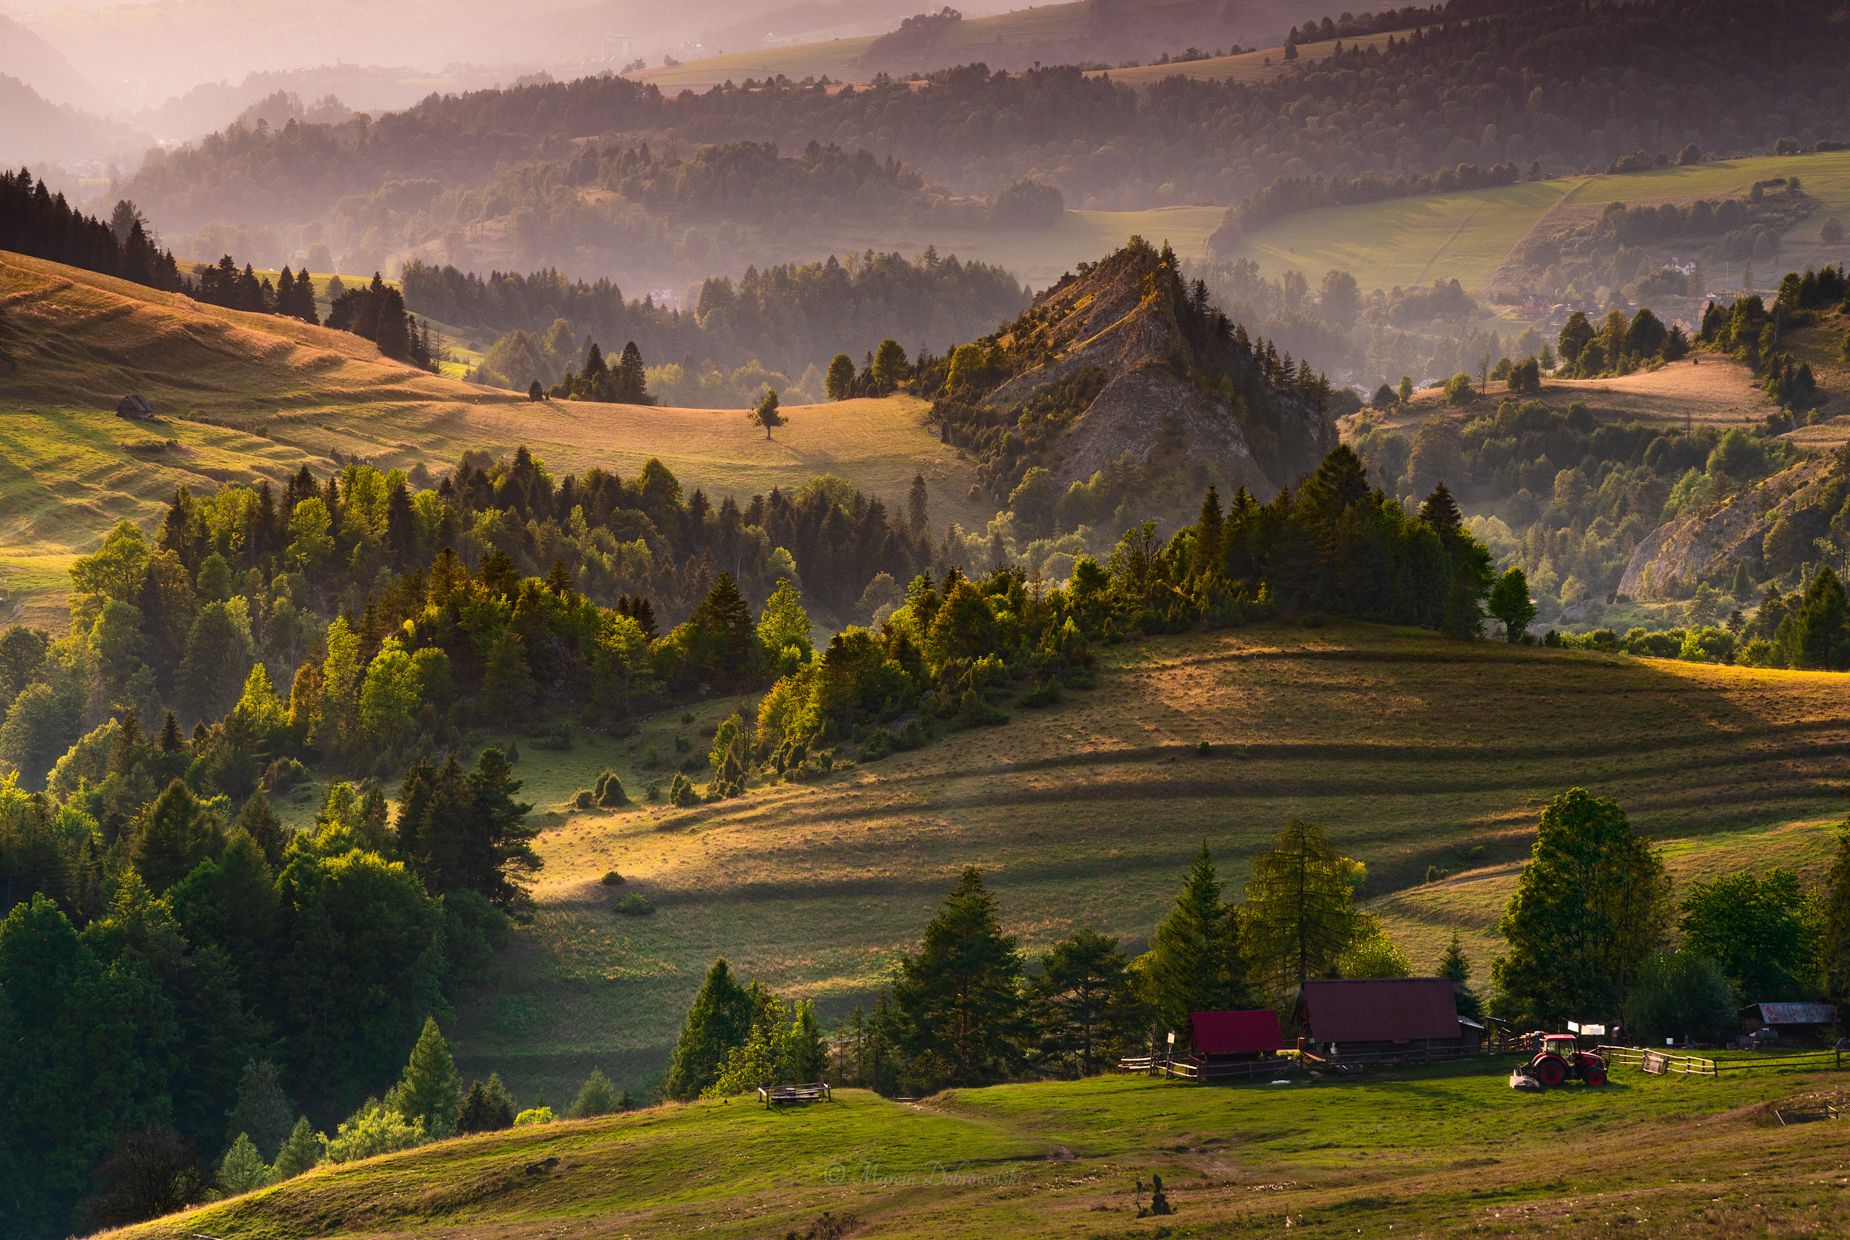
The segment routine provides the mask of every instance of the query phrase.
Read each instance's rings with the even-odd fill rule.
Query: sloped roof
[[[1194,1012],[1190,1014],[1194,1048],[1200,1053],[1209,1055],[1232,1054],[1246,1054],[1277,1051],[1283,1047],[1276,1013],[1269,1009],[1262,1010]]]
[[[1317,980],[1304,983],[1297,1010],[1311,1037],[1320,1042],[1392,1042],[1459,1038],[1460,1030],[1454,985],[1446,978],[1409,978],[1405,979]]]
[[[1779,1025],[1832,1024],[1836,1018],[1836,1011],[1830,1004],[1809,1002],[1762,1002],[1743,1009],[1743,1014],[1755,1016],[1767,1025]]]

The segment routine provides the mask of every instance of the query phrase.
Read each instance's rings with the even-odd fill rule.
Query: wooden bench
[[[831,1090],[827,1082],[819,1082],[759,1086],[757,1092],[765,1107],[789,1103],[806,1103],[821,1100],[832,1100]]]

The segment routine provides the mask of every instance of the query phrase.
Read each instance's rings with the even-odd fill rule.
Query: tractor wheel
[[[1542,1085],[1547,1088],[1559,1087],[1565,1082],[1567,1071],[1564,1061],[1556,1055],[1546,1055],[1537,1059],[1533,1065],[1533,1073]]]
[[[1588,1065],[1583,1072],[1583,1081],[1590,1086],[1604,1086],[1607,1082],[1607,1075],[1603,1067]]]

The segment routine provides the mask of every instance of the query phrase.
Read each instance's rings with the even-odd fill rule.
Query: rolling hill
[[[806,783],[756,787],[744,798],[683,811],[645,804],[620,812],[574,810],[570,799],[608,767],[632,790],[666,782],[686,740],[697,757],[720,718],[750,702],[709,701],[687,722],[664,715],[632,738],[524,756],[520,772],[543,825],[537,907],[491,984],[459,1013],[458,1052],[466,1071],[500,1071],[518,1093],[560,1099],[598,1065],[621,1081],[644,1082],[661,1070],[685,1007],[714,955],[784,993],[814,997],[830,1020],[868,998],[967,864],[981,866],[1007,926],[1033,952],[1088,923],[1140,950],[1204,838],[1233,887],[1245,881],[1247,863],[1294,814],[1325,824],[1337,845],[1369,864],[1368,890],[1421,969],[1432,967],[1452,928],[1461,930],[1482,980],[1507,869],[1526,857],[1544,800],[1576,783],[1622,800],[1640,830],[1687,853],[1810,867],[1828,844],[1850,782],[1832,756],[1850,737],[1850,708],[1841,677],[1641,660],[1484,643],[1460,647],[1435,635],[1367,627],[1275,627],[1150,641],[1105,652],[1096,688],[1046,709],[1015,709],[1013,720]],[[1449,912],[1438,872],[1458,874],[1473,895],[1467,910]],[[632,892],[654,906],[650,916],[623,916],[616,904]],[[293,813],[311,813],[315,795],[305,791]]]
[[[1496,1064],[1425,1069],[1382,1080],[1200,1089],[1131,1076],[962,1090],[907,1104],[852,1090],[806,1108],[769,1112],[754,1105],[707,1102],[482,1135],[310,1173],[284,1184],[113,1234],[123,1240],[304,1240],[311,1236],[425,1234],[461,1240],[512,1240],[565,1234],[761,1236],[1128,1235],[1337,1235],[1528,1236],[1543,1231],[1650,1237],[1825,1234],[1841,1203],[1841,1148],[1805,1126],[1783,1127],[1772,1111],[1790,1097],[1835,1097],[1837,1074],[1772,1071],[1699,1082],[1625,1072],[1605,1089],[1513,1095]],[[1161,1175],[1174,1216],[1139,1224],[1150,1174]]]
[[[879,36],[843,38],[721,54],[677,64],[634,71],[627,75],[670,92],[706,90],[723,83],[782,76],[794,81],[813,77],[853,83],[869,82],[876,73],[924,72],[981,61],[993,69],[1025,68],[1034,63],[1083,63],[1182,50],[1187,44],[1274,43],[1299,21],[1324,16],[1326,6],[1308,0],[1249,0],[1233,5],[1203,4],[1196,0],[1132,0],[1107,7],[1081,1],[1027,7],[998,15],[960,20],[913,46],[887,51]]]
[[[785,410],[791,420],[771,443],[747,424],[743,412],[527,402],[523,397],[431,375],[382,358],[368,340],[286,319],[227,311],[111,278],[13,254],[0,254],[0,549],[0,584],[31,619],[55,621],[71,556],[90,550],[116,520],[151,520],[179,486],[286,476],[305,462],[324,472],[337,454],[390,466],[443,468],[471,447],[505,455],[523,443],[561,474],[598,465],[628,474],[658,456],[689,486],[744,496],[835,472],[874,495],[898,499],[918,471],[928,477],[936,519],[980,527],[994,511],[967,498],[974,472],[924,426],[922,403],[902,397]],[[148,396],[161,418],[147,423],[116,419],[114,405],[129,391]]]
[[[1547,226],[1552,217],[1622,201],[1630,206],[1747,197],[1756,182],[1796,176],[1819,207],[1804,224],[1783,238],[1777,260],[1760,262],[1762,280],[1774,282],[1785,271],[1842,259],[1849,251],[1820,241],[1818,228],[1826,219],[1850,220],[1850,151],[1733,159],[1638,172],[1567,177],[1480,190],[1390,199],[1383,202],[1305,210],[1259,229],[1222,248],[1219,258],[1252,260],[1271,278],[1293,269],[1315,285],[1329,269],[1350,271],[1363,289],[1411,287],[1439,279],[1456,279],[1470,292],[1483,295],[1524,240]],[[1719,287],[1738,286],[1740,267],[1712,273]]]

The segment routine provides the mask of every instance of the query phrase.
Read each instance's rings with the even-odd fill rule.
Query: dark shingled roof
[[[1831,1004],[1808,1002],[1764,1002],[1742,1009],[1742,1015],[1750,1015],[1768,1025],[1828,1025],[1834,1023],[1837,1014]]]
[[[1409,978],[1357,980],[1317,980],[1304,983],[1297,1008],[1299,1018],[1307,1027],[1309,1036],[1319,1042],[1395,1042],[1459,1038],[1460,1030],[1453,984],[1446,978]]]
[[[1283,1047],[1276,1012],[1268,1010],[1195,1012],[1190,1014],[1194,1048],[1200,1053],[1208,1055],[1247,1054],[1278,1051]]]

